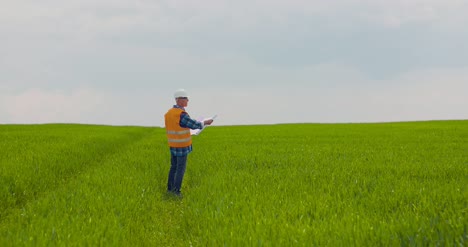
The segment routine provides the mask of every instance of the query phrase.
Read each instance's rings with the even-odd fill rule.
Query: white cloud
[[[158,90],[138,90],[116,91],[106,92],[90,88],[79,88],[68,91],[58,90],[34,89],[30,89],[16,93],[2,94],[0,98],[0,123],[83,123],[96,124],[121,125],[163,126],[163,114],[172,104],[172,92],[166,89]]]
[[[270,85],[262,88],[252,87],[248,89],[238,88],[214,88],[206,92],[198,90],[194,93],[188,111],[194,113],[194,117],[205,116],[215,113],[220,114],[216,124],[246,124],[300,122],[379,122],[448,119],[468,119],[468,99],[465,94],[468,90],[468,76],[466,68],[449,70],[427,71],[423,70],[409,73],[385,82],[367,79],[351,68],[344,68],[328,66],[328,71],[318,75],[310,73],[311,84],[303,84],[293,80],[280,84],[276,81]],[[335,77],[335,81],[326,84],[327,78]],[[309,68],[309,72],[318,70],[316,68]],[[316,81],[325,83],[313,83]]]
[[[382,1],[369,1],[355,1],[358,2],[364,2],[364,5],[367,5],[370,10],[366,15],[364,11],[360,13],[368,18],[389,27],[399,27],[408,23],[426,23],[432,25],[436,24],[445,26],[445,27],[455,25],[461,21],[468,19],[464,13],[468,7],[468,1],[462,0],[441,1],[437,0],[410,0]]]
[[[194,93],[190,109],[196,115],[220,114],[219,124],[294,122],[376,121],[437,118],[465,118],[464,111],[468,106],[461,92],[466,92],[466,49],[463,45],[467,39],[468,1],[410,0],[386,1],[382,0],[310,1],[303,0],[203,1],[170,0],[164,1],[92,0],[70,1],[47,0],[43,1],[9,1],[0,10],[0,91],[1,96],[0,119],[12,122],[87,122],[113,124],[162,125],[162,115],[172,103],[169,96],[175,88],[184,87]]]
[[[433,24],[437,22],[453,25],[462,22],[468,19],[465,14],[468,8],[468,0],[452,0],[448,1],[432,0],[399,0],[395,1],[355,0],[312,1],[298,0],[285,1],[281,0],[227,1],[208,0],[200,2],[187,0],[153,1],[132,1],[128,0],[112,1],[98,1],[82,0],[80,1],[40,1],[15,1],[7,3],[0,11],[0,29],[15,33],[32,33],[43,36],[54,35],[68,35],[78,39],[84,39],[107,33],[135,30],[148,30],[165,33],[210,30],[221,25],[229,30],[242,33],[246,31],[273,26],[282,27],[291,27],[290,23],[300,16],[304,21],[316,17],[322,18],[327,26],[349,26],[350,22],[359,21],[364,22],[368,21],[391,27],[398,27],[407,23],[418,22]]]
[[[468,100],[465,95],[468,90],[468,68],[446,70],[414,71],[388,81],[375,81],[367,78],[351,67],[335,65],[321,65],[301,70],[279,71],[269,71],[264,75],[269,77],[271,84],[250,87],[233,85],[229,87],[222,85],[205,87],[190,83],[174,85],[170,88],[103,92],[93,89],[78,89],[70,91],[46,90],[41,89],[29,90],[8,96],[2,95],[0,114],[3,123],[28,123],[67,122],[124,125],[164,126],[163,115],[173,104],[172,94],[175,89],[181,87],[186,89],[191,96],[187,111],[195,118],[219,114],[216,125],[258,124],[310,122],[376,122],[445,119],[467,119]]]
[[[105,101],[105,96],[101,94],[88,89],[78,89],[71,92],[64,92],[57,90],[48,91],[40,89],[31,89],[15,94],[2,96],[2,106],[3,110],[6,114],[6,121],[12,123],[36,123],[59,122],[71,122],[92,123],[92,119],[88,118],[87,114],[99,108],[99,105]]]

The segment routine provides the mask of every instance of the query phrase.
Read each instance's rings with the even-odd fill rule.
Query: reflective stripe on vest
[[[187,142],[191,140],[191,138],[187,138],[185,139],[168,139],[168,142],[179,143]]]
[[[182,128],[180,125],[180,117],[184,110],[177,108],[171,108],[165,115],[165,124],[168,143],[170,147],[189,147],[192,143],[190,129],[188,128]]]
[[[190,133],[190,130],[176,131],[171,131],[167,130],[167,134],[185,134]]]

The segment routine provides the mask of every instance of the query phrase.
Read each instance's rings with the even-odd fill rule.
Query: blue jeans
[[[168,178],[168,185],[167,183],[168,192],[172,192],[178,194],[180,194],[181,187],[185,171],[186,170],[187,156],[175,156],[171,154],[171,165]]]

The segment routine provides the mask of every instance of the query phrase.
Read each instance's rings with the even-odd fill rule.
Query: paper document
[[[190,131],[191,135],[199,135],[205,128],[209,126],[210,125],[205,125],[207,126],[203,126],[205,127],[201,129],[191,129]],[[216,115],[212,116],[214,117],[199,119],[198,121],[202,122],[206,120],[211,120],[209,119],[213,120],[218,116]]]

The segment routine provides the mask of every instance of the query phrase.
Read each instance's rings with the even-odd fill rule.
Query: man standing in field
[[[202,129],[206,125],[210,125],[213,121],[212,119],[203,121],[204,122],[197,121],[191,118],[185,110],[185,108],[188,104],[188,95],[184,89],[178,89],[174,95],[176,103],[165,115],[165,125],[169,147],[170,147],[171,159],[171,165],[168,178],[167,191],[181,197],[181,187],[184,175],[186,169],[187,157],[190,152],[192,152],[192,143],[190,129]]]

